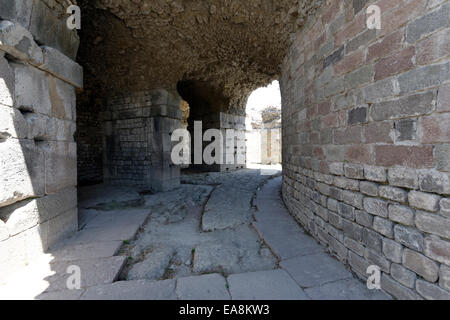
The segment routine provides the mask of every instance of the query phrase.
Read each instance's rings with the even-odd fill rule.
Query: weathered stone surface
[[[56,77],[67,82],[75,87],[79,88],[83,88],[83,71],[82,67],[72,60],[54,48],[42,46],[44,60],[40,68],[50,73]]]
[[[31,66],[15,63],[11,63],[10,66],[14,72],[15,78],[15,86],[14,95],[15,105],[17,108],[44,114],[50,115],[52,107],[49,92],[48,80],[45,73]]]
[[[200,273],[205,272],[211,273],[212,272],[224,272],[231,273],[238,269],[239,255],[239,249],[232,247],[226,247],[219,245],[203,245],[195,249],[193,264],[193,268],[194,272]]]
[[[67,285],[66,283],[68,278],[71,274],[67,272],[67,268],[72,265],[79,266],[81,271],[81,286],[82,288],[111,283],[117,279],[125,263],[126,257],[121,257],[112,257],[108,258],[84,260],[65,262],[57,262],[52,265],[52,270],[56,273],[45,280],[49,281],[49,286],[46,290],[46,292],[58,291],[67,289]]]
[[[414,288],[416,279],[417,277],[415,273],[410,271],[399,264],[392,264],[391,266],[390,273],[393,278],[400,283],[405,286],[409,288]]]
[[[369,166],[365,165],[364,168],[364,175],[367,180],[378,182],[384,182],[387,180],[387,176],[386,169],[382,167]]]
[[[447,291],[434,284],[418,279],[416,283],[416,288],[417,292],[423,296],[425,298],[429,300],[450,300],[450,293]]]
[[[423,209],[428,211],[435,212],[439,209],[439,202],[441,198],[439,196],[432,194],[415,191],[411,191],[408,195],[408,198],[410,206],[420,209]]]
[[[450,291],[450,267],[443,265],[442,264],[440,268],[439,279],[439,285],[443,288],[448,291]]]
[[[446,173],[433,170],[426,170],[419,173],[419,181],[420,189],[423,191],[442,194],[450,194],[450,175]],[[437,148],[435,154],[440,153]]]
[[[81,298],[83,300],[173,300],[177,299],[175,292],[176,281],[174,280],[151,281],[147,280],[138,280],[134,281],[121,281],[110,284],[96,286],[88,288]]]
[[[83,6],[83,11],[85,15],[83,28],[94,32],[80,49],[80,57],[83,64],[89,66],[85,73],[95,75],[95,79],[88,80],[105,83],[101,87],[113,90],[129,88],[143,90],[153,87],[165,87],[174,85],[186,74],[188,79],[204,81],[228,100],[227,107],[243,115],[246,98],[251,91],[273,79],[278,73],[279,65],[285,57],[290,39],[289,34],[305,23],[308,15],[316,11],[319,0],[309,1],[300,8],[294,3],[282,4],[271,1],[261,6],[254,7],[255,3],[248,2],[241,4],[239,12],[236,16],[235,3],[224,3],[216,0],[206,5],[184,3],[168,6],[163,10],[147,7],[143,8],[141,3],[128,2],[123,6],[118,0],[113,2],[103,1]],[[137,43],[141,49],[133,55],[133,59],[125,63],[119,48],[127,47]],[[119,76],[105,75],[111,64],[115,65],[119,64],[126,75]],[[216,59],[217,55],[211,48],[217,48],[221,58],[207,67],[197,53],[203,52],[207,60]],[[182,49],[172,50],[161,49],[161,42],[177,47],[180,42]],[[149,63],[148,52],[154,52],[154,63]],[[267,63],[257,51],[263,50],[267,56]],[[133,27],[137,23],[147,26],[138,30]],[[107,56],[112,60],[108,63],[101,56]],[[234,52],[241,52],[241,57],[237,58]],[[149,12],[156,16],[149,20]],[[204,39],[201,41],[190,41],[194,38]],[[142,79],[139,83],[132,80],[137,78]],[[93,21],[103,21],[97,26]],[[165,32],[161,33],[161,25],[165,28]],[[107,46],[102,48],[96,41]],[[138,16],[130,13],[141,12]],[[274,21],[283,21],[282,25]],[[265,34],[262,38],[256,34]],[[99,12],[96,7],[104,9]],[[246,24],[250,28],[242,28]],[[228,32],[234,36],[226,36]],[[153,41],[157,36],[159,41]],[[249,61],[255,62],[249,66]],[[180,28],[185,32],[179,33]],[[110,18],[113,13],[115,19]]]
[[[363,180],[360,184],[360,190],[363,194],[375,197],[378,196],[379,192],[378,191],[378,185],[375,183],[364,181]]]
[[[425,35],[431,33],[436,30],[444,26],[448,25],[450,13],[450,7],[448,4],[443,6],[439,9],[431,12],[423,16],[408,24],[406,31],[406,41],[409,43],[413,43]]]
[[[410,71],[404,73],[399,76],[398,79],[400,87],[400,93],[405,94],[410,92],[427,88],[442,84],[450,78],[449,71],[450,67],[450,63],[446,63],[436,64],[414,69]]]
[[[373,215],[367,213],[363,211],[357,210],[355,212],[356,222],[366,227],[372,227],[373,221]]]
[[[66,246],[50,251],[51,255],[54,257],[55,261],[71,261],[92,259],[101,258],[105,258],[114,256],[119,250],[123,243],[122,241],[110,241],[108,242],[103,242],[84,244],[80,245]]]
[[[77,33],[77,30],[70,30],[67,26],[66,19],[60,17],[65,15],[68,4],[64,4],[59,8],[52,3],[51,7],[41,1],[34,1],[33,10],[30,19],[30,31],[38,42],[47,46],[52,47],[57,49],[74,60],[75,60],[78,48],[79,40]]]
[[[424,239],[423,234],[416,230],[417,229],[405,227],[401,225],[395,225],[394,229],[395,239],[398,242],[404,245],[409,248],[416,250],[423,253],[424,245]]]
[[[418,186],[418,175],[416,170],[402,167],[395,167],[388,170],[388,175],[389,183],[394,186],[403,187],[411,189],[416,189]]]
[[[408,197],[408,193],[402,189],[388,186],[380,186],[379,193],[381,197],[391,200],[399,202],[407,202]]]
[[[231,275],[227,279],[231,296],[233,300],[310,300],[304,292],[297,284],[287,273],[286,271],[278,269],[278,270],[265,271]]]
[[[450,199],[444,198],[440,200],[440,214],[448,218],[450,218]]]
[[[381,280],[381,288],[396,298],[400,300],[422,300],[424,299],[412,290],[400,284],[394,280],[389,276],[385,274],[383,274]]]
[[[414,211],[409,208],[409,207],[397,205],[389,205],[389,219],[395,222],[408,226],[412,226],[414,223]]]
[[[0,54],[0,75],[3,80],[0,84],[0,104],[6,106],[10,106],[10,107],[14,105],[15,89],[15,76],[13,71],[8,62],[5,58],[3,51]],[[6,121],[2,114],[3,121],[2,119],[2,127]],[[6,138],[4,133],[2,133],[2,139]],[[4,109],[3,113],[8,109]],[[14,128],[10,128],[11,131]],[[4,128],[1,129],[3,132]]]
[[[418,229],[428,233],[434,234],[445,238],[450,240],[450,219],[445,218],[437,215],[424,212],[420,211],[416,213],[416,225]]]
[[[65,188],[72,187],[77,185],[77,171],[76,148],[76,144],[73,142],[64,142],[47,141],[40,143],[39,147],[45,150],[45,192],[48,194],[53,194]]]
[[[437,237],[426,237],[425,240],[425,245],[424,254],[428,257],[434,260],[444,264],[450,266],[450,242],[442,240]]]
[[[381,235],[374,231],[370,229],[366,228],[363,229],[362,238],[362,242],[368,247],[380,252],[382,251],[382,241],[383,237]]]
[[[14,0],[3,0],[0,4],[0,11],[1,13],[0,18],[3,20],[8,20],[15,21],[21,24],[24,28],[28,28],[29,26],[33,2],[32,0],[24,0],[19,2]]]
[[[373,229],[377,232],[389,238],[393,238],[393,233],[394,235],[393,228],[393,222],[387,219],[386,219],[379,217],[375,217],[373,223]]]
[[[375,198],[364,198],[364,210],[368,212],[369,213],[382,217],[387,218],[388,216],[388,203],[385,201]]]
[[[382,254],[371,249],[366,248],[365,251],[364,256],[368,262],[369,261],[372,265],[374,265],[378,266],[381,270],[385,272],[389,272],[390,268],[391,262],[385,258]]]
[[[151,252],[147,255],[143,261],[135,264],[133,266],[127,275],[127,280],[137,280],[141,279],[154,280],[158,280],[162,278],[171,260],[174,253],[174,249],[167,247],[160,248],[156,248]]]
[[[180,300],[230,300],[230,295],[226,287],[226,280],[221,275],[217,274],[207,274],[209,275],[187,277],[185,278],[181,278],[177,279],[176,294]]]
[[[108,241],[120,241],[129,240],[133,238],[136,234],[140,226],[136,225],[116,226],[112,225],[105,228],[89,228],[82,230],[72,237],[66,242],[69,244],[83,244],[95,242]]]
[[[42,150],[32,142],[25,140],[8,139],[8,140],[0,144],[0,175],[1,179],[0,188],[0,206],[8,205],[21,200],[36,196],[42,196],[44,193],[45,172],[42,163],[44,163],[44,154]]]
[[[301,287],[313,287],[325,284],[325,283],[333,281],[351,278],[351,274],[345,269],[343,265],[326,254],[324,253],[321,253],[285,260],[280,263],[281,267],[288,272]]]
[[[38,66],[43,63],[43,52],[35,42],[29,31],[24,28],[19,24],[4,20],[0,22],[0,49],[21,61],[28,62]]]
[[[252,192],[242,190],[237,197],[235,190],[230,189],[226,186],[215,188],[210,198],[206,207],[202,220],[202,229],[205,231],[221,230],[222,229],[231,228],[250,221],[251,214],[250,211],[250,204],[253,194]],[[229,207],[230,200],[231,201],[236,204],[236,207]]]
[[[383,238],[382,243],[382,251],[385,256],[390,260],[396,263],[401,263],[402,261],[402,257],[403,249],[402,245],[401,245],[395,241],[385,238]]]
[[[405,249],[403,253],[403,265],[421,276],[426,280],[431,282],[435,282],[438,278],[439,267],[437,263],[427,258],[421,254],[411,250]]]
[[[99,214],[94,217],[87,222],[85,228],[94,228],[110,226],[116,226],[137,225],[142,226],[149,215],[151,211],[148,209],[141,209],[139,208],[135,209],[129,208],[131,209],[126,209],[109,211],[105,212],[99,211]]]
[[[81,290],[64,290],[45,293],[40,294],[33,299],[37,300],[46,300],[57,301],[78,300],[82,295],[85,291],[84,289],[79,289]]]
[[[340,280],[335,282],[325,284],[321,286],[307,289],[304,291],[314,300],[389,300],[392,298],[383,292],[378,290],[368,290],[366,286],[362,283],[356,279],[348,279],[344,280]]]
[[[428,93],[414,95],[403,98],[397,100],[382,102],[375,104],[371,110],[371,116],[373,120],[378,121],[386,120],[391,119],[397,119],[410,116],[416,116],[425,114],[429,113],[433,110],[436,97],[436,92],[426,92]]]

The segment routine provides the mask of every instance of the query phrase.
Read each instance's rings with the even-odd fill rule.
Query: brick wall
[[[429,299],[450,298],[450,33],[450,1],[404,0],[390,1],[334,0],[326,7],[297,34],[283,65],[281,81],[283,141],[283,197],[290,211],[309,232],[364,280],[367,276],[366,270],[369,265],[378,265],[382,271],[382,289],[399,299]],[[366,26],[366,8],[370,3],[381,7],[382,30],[369,30]]]
[[[102,123],[100,119],[100,106],[92,101],[85,101],[81,103],[78,101],[77,108],[77,126],[76,135],[77,151],[78,155],[77,159],[78,177],[78,185],[89,185],[103,182],[103,154],[102,131]],[[80,94],[83,96],[84,92]]]

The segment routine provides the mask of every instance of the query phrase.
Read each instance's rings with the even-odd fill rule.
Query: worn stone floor
[[[391,299],[384,292],[369,290],[340,263],[325,252],[325,248],[304,232],[287,211],[280,197],[281,180],[279,168],[253,168],[230,173],[208,173],[183,175],[181,188],[169,192],[154,194],[140,194],[132,188],[120,188],[102,185],[82,188],[79,199],[79,232],[59,245],[40,260],[19,271],[0,291],[0,299],[206,299],[234,299],[238,300],[269,299],[307,300],[312,299]],[[79,266],[81,273],[81,290],[67,290],[70,266]]]

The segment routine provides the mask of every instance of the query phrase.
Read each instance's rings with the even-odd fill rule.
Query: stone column
[[[108,103],[107,111],[102,114],[103,121],[104,167],[104,181],[110,183],[132,185],[144,190],[161,191],[167,191],[179,185],[180,168],[171,162],[171,152],[172,146],[171,135],[174,130],[180,128],[182,113],[180,107],[180,98],[177,93],[172,93],[163,89],[142,92],[130,93],[119,95],[110,99]]]

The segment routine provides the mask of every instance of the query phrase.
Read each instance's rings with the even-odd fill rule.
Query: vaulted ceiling
[[[250,92],[278,77],[281,63],[289,47],[290,35],[301,27],[307,19],[324,0],[131,0],[79,0],[83,14],[83,27],[81,31],[81,46],[78,59],[85,69],[86,84],[99,87],[107,91],[142,90],[158,87],[174,88],[179,80],[191,80],[200,81],[229,98],[230,106],[241,108]]]

